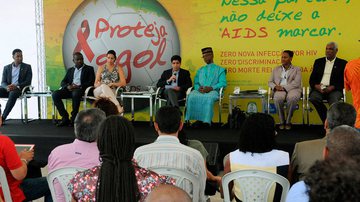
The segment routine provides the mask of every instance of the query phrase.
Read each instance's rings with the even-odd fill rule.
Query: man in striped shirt
[[[206,177],[206,170],[203,158],[199,151],[191,148],[180,143],[178,139],[178,133],[182,128],[183,124],[181,121],[181,116],[180,112],[177,108],[166,106],[159,109],[156,115],[154,126],[159,136],[153,143],[140,147],[135,151],[134,156],[139,166],[152,170],[158,168],[173,168],[183,170],[193,175],[198,178],[200,187],[199,188],[199,193],[192,193],[192,186],[190,182],[185,182],[182,188],[191,195],[199,194],[199,201],[206,201],[205,194],[204,196]]]

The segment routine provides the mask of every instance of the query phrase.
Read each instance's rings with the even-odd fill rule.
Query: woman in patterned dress
[[[140,201],[144,201],[146,197],[153,189],[161,184],[175,184],[172,178],[161,176],[156,173],[138,166],[136,161],[133,158],[135,143],[134,130],[130,122],[125,118],[113,115],[108,117],[99,127],[99,134],[97,142],[100,154],[101,165],[92,168],[78,173],[75,176],[70,182],[68,187],[72,194],[73,201],[97,201],[101,202],[118,201],[131,202]]]
[[[107,53],[107,61],[105,65],[103,66],[99,66],[97,70],[96,77],[94,85],[95,87],[94,92],[94,96],[98,98],[101,97],[105,97],[110,99],[118,108],[120,113],[124,112],[123,111],[123,107],[120,104],[118,100],[116,98],[115,91],[117,87],[121,87],[126,86],[125,76],[123,70],[121,66],[116,66],[115,62],[116,60],[116,52],[113,50],[109,50]]]

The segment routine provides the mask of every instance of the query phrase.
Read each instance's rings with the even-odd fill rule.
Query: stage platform
[[[8,136],[17,144],[24,144],[28,143],[35,144],[35,159],[43,162],[47,162],[47,158],[53,148],[59,145],[70,143],[74,140],[74,131],[73,127],[56,127],[51,120],[37,120],[24,125],[20,120],[7,120],[5,125],[0,128],[1,133]],[[222,158],[229,152],[235,150],[238,142],[238,131],[224,127],[214,126],[210,128],[198,128],[184,127],[189,139],[196,139],[206,143],[217,143],[219,147],[218,152],[217,163],[222,165]],[[296,142],[324,137],[324,132],[321,126],[311,126],[295,125],[291,131],[278,131],[276,138],[277,144],[277,148],[287,151],[291,154],[294,146]],[[150,126],[149,122],[133,122],[136,133],[136,145],[139,146],[153,142],[157,136],[153,127]]]

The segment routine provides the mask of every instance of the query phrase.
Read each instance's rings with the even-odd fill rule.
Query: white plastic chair
[[[5,201],[6,202],[12,202],[12,200],[9,187],[5,172],[3,168],[3,167],[0,166],[0,182],[4,197]]]
[[[158,106],[158,108],[161,108],[162,104],[162,102],[167,102],[167,100],[161,96],[161,92],[162,88],[160,87],[158,87],[155,94],[155,106],[156,104],[155,110]],[[185,102],[186,100],[186,96],[185,98],[179,99],[178,102]]]
[[[217,102],[218,102],[219,118],[219,122],[221,125],[222,121],[221,123],[222,106],[222,102],[224,98],[224,87],[221,87],[219,91],[219,97]],[[186,113],[187,107],[188,97],[189,95],[193,89],[193,87],[191,87],[189,88],[188,89],[186,93],[185,110],[184,116]]]
[[[27,91],[31,91],[34,87],[31,86],[31,85],[27,85],[29,86],[26,86],[22,89],[21,94],[17,99],[20,100],[21,106],[21,119],[23,124],[28,123],[25,120],[28,118],[24,118],[24,111],[28,109],[24,109],[25,107],[23,103],[24,99],[26,99],[26,93]],[[3,97],[1,98],[0,99],[2,100],[6,100],[7,102],[8,98],[9,97]]]
[[[54,180],[57,179],[62,188],[65,198],[65,199],[67,202],[72,200],[72,197],[70,192],[67,187],[67,186],[70,181],[75,175],[77,172],[81,171],[86,170],[85,168],[69,167],[65,167],[67,168],[63,168],[57,169],[48,174],[47,179],[48,183],[51,193],[54,202],[58,201],[57,200],[57,199],[54,186]]]
[[[198,202],[200,194],[205,194],[200,192],[199,178],[183,170],[172,168],[165,168],[159,167],[157,168],[151,168],[149,169],[159,174],[172,177],[173,178],[176,180],[176,186],[181,188],[186,191],[185,188],[185,183],[186,181],[190,181],[192,184],[192,193],[187,193],[192,197],[192,201],[194,202]]]
[[[231,172],[223,176],[222,181],[222,185],[224,196],[224,202],[230,202],[230,194],[228,186],[230,182],[236,180],[240,185],[240,189],[243,196],[243,202],[249,202],[247,201],[256,202],[263,202],[268,200],[269,193],[272,187],[275,182],[282,186],[281,202],[285,201],[290,185],[287,179],[277,174],[259,170],[241,170],[237,171]]]
[[[306,94],[305,87],[302,87],[302,93],[300,99],[300,100],[302,103],[302,121],[304,126],[305,122],[305,110],[307,110],[307,108],[305,106],[305,99],[306,101],[305,96]],[[272,89],[269,86],[268,91],[268,100],[267,105],[268,103],[267,109],[268,109],[267,111],[269,115],[270,113],[270,101],[273,100],[274,93]],[[286,102],[285,100],[284,109],[286,106]]]

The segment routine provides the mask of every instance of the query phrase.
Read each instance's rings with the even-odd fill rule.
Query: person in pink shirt
[[[105,113],[101,109],[92,109],[84,110],[78,113],[75,119],[74,130],[75,136],[76,138],[73,143],[57,146],[51,153],[48,158],[48,171],[49,173],[57,169],[67,167],[79,167],[88,169],[100,164],[99,163],[99,152],[96,141],[97,137],[97,130],[98,126],[106,117]],[[65,201],[65,198],[61,188],[60,184],[55,181],[54,183],[57,201]]]

